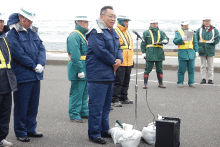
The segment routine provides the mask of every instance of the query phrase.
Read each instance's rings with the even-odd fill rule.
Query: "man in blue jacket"
[[[88,130],[88,134],[91,141],[97,143],[101,144],[105,144],[107,142],[101,137],[112,137],[108,134],[109,126],[109,114],[111,105],[113,88],[113,82],[115,79],[115,73],[117,69],[121,64],[123,60],[122,54],[122,50],[120,48],[119,38],[117,34],[113,28],[113,26],[116,20],[116,16],[112,7],[110,6],[106,6],[101,9],[100,18],[96,20],[98,21],[95,27],[91,29],[87,35],[88,44],[88,48],[86,60],[86,72],[88,84],[89,104]]]
[[[35,29],[33,29],[32,24],[35,17],[35,13],[28,11],[25,9],[21,8],[19,13],[14,13],[9,17],[8,24],[11,30],[8,32],[7,37],[10,43],[10,45],[12,60],[11,64],[14,71],[16,75],[18,86],[18,90],[14,94],[14,128],[15,134],[18,140],[24,142],[29,142],[31,137],[41,137],[44,135],[41,133],[37,133],[36,130],[37,123],[36,119],[38,110],[40,90],[40,82],[43,78],[43,74],[44,66],[46,62],[46,57],[45,50],[44,46]]]

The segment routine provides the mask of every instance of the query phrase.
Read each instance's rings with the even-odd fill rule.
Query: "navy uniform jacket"
[[[36,32],[32,29],[27,29],[22,28],[18,22],[19,21],[17,13],[13,13],[9,18],[8,25],[9,25],[11,29],[7,34],[7,38],[10,44],[11,53],[12,59],[12,68],[15,72],[18,83],[22,83],[35,81],[44,79],[43,78],[43,72],[41,73],[36,73],[34,69],[36,68],[37,64],[42,64],[40,65],[44,66],[46,62],[46,57],[45,48],[41,40]],[[13,25],[15,26],[11,28],[12,25],[13,26]]]
[[[119,37],[113,28],[111,31],[107,28],[106,29],[98,28],[98,32],[94,27],[87,35],[88,44],[88,48],[86,60],[86,70],[87,80],[88,82],[97,81],[113,81],[115,80],[113,68],[116,59],[120,59],[123,62],[122,50],[120,48]]]

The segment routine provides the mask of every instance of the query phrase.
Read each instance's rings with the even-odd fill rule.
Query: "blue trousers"
[[[3,94],[0,94],[0,142],[7,137],[9,130],[9,125],[11,112],[12,98],[11,92]]]
[[[179,60],[178,74],[178,80],[177,84],[183,84],[184,80],[184,75],[187,68],[188,71],[188,83],[189,85],[194,84],[194,66],[195,60]]]
[[[89,108],[88,127],[88,132],[89,138],[92,138],[101,137],[101,133],[107,132],[109,129],[109,114],[111,105],[113,88],[113,82],[111,82],[107,84],[103,84],[92,82],[88,82],[88,86],[89,102]]]
[[[14,92],[14,129],[16,137],[27,136],[27,132],[32,133],[36,133],[36,129],[37,123],[36,119],[38,111],[39,100],[40,90],[40,81],[36,81],[32,82],[22,83],[18,84],[18,90]]]

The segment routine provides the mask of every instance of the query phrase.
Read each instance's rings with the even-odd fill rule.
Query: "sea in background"
[[[75,24],[73,20],[39,20],[33,24],[34,26],[38,27],[38,33],[47,51],[66,51],[66,40],[70,33],[74,30],[75,26]],[[158,26],[160,30],[164,31],[169,38],[169,43],[163,47],[165,48],[163,49],[177,49],[177,46],[173,44],[173,40],[175,35],[175,31],[181,28],[180,24],[180,20],[160,20]],[[129,24],[129,30],[133,38],[134,44],[134,48],[136,48],[136,36],[132,31],[132,30],[136,30],[142,37],[144,31],[145,31],[149,28],[150,24],[150,20],[132,20]],[[189,28],[192,30],[196,31],[202,25],[202,21],[200,20],[189,20],[190,22]],[[218,20],[212,20],[211,24],[219,30],[220,28],[220,19]],[[216,49],[220,50],[220,42],[217,46],[216,44]],[[139,49],[140,47],[141,40],[139,38],[138,47]],[[90,22],[90,28],[94,23],[96,22]]]

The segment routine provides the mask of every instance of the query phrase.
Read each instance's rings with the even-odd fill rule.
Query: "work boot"
[[[202,84],[206,84],[206,79],[201,79],[203,80],[199,83]]]
[[[158,73],[157,71],[158,84],[159,82],[158,87],[162,88],[166,88],[163,84],[163,73]]]
[[[144,84],[143,89],[147,89],[147,85],[148,81],[149,73],[144,73]]]
[[[194,88],[195,88],[195,84],[190,84],[189,87]]]
[[[208,84],[214,84],[212,80],[208,80]]]
[[[122,100],[122,104],[133,104],[133,101],[128,99],[123,101]]]
[[[183,84],[178,84],[177,87],[179,88],[183,88]]]
[[[113,105],[111,106],[118,107],[122,107],[122,104],[119,102],[115,102],[111,104]]]
[[[83,119],[71,119],[72,122],[79,123],[84,123]]]

